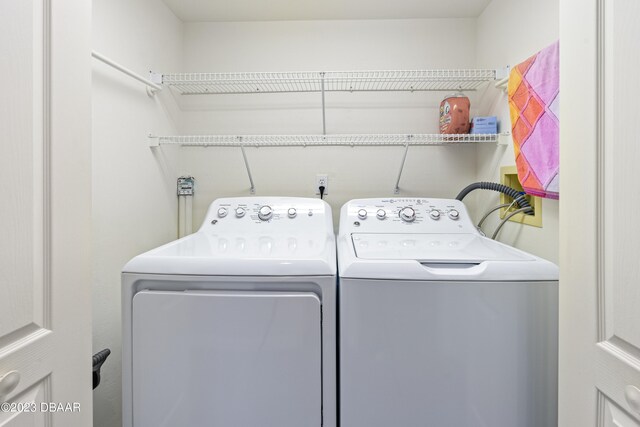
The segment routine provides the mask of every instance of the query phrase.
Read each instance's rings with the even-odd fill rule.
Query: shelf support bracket
[[[154,133],[150,133],[147,135],[148,139],[148,146],[152,148],[159,147],[159,137],[153,134]]]
[[[496,69],[495,74],[496,75],[495,79],[497,80],[508,79],[510,72],[510,67],[509,65],[505,66],[506,67]]]
[[[510,67],[506,66],[505,68],[499,69],[496,70],[496,79],[494,85],[496,88],[502,90],[507,94],[508,88],[509,77],[510,71]]]
[[[498,140],[497,145],[500,146],[508,146],[511,141],[512,136],[511,132],[507,131],[503,132],[498,135]]]
[[[162,73],[158,73],[153,71],[149,71],[149,81],[150,81],[158,85],[162,85],[163,83],[163,75]]]
[[[242,140],[242,136],[238,136],[238,139],[241,144],[241,146],[240,146],[248,176],[248,178],[250,182],[250,194],[255,194],[255,187],[250,168],[245,149],[245,146]]]
[[[322,121],[323,135],[326,135],[326,123],[325,102],[325,72],[321,72],[320,74],[321,78],[321,86],[322,108]]]
[[[407,156],[408,152],[409,144],[411,140],[413,137],[413,135],[407,135],[407,139],[405,144],[405,148],[402,160],[400,166],[400,168],[396,182],[394,190],[394,194],[400,194],[399,184],[400,182]]]

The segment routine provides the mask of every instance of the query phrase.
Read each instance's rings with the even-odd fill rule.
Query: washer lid
[[[470,234],[387,234],[352,233],[351,237],[356,256],[360,259],[379,260],[414,260],[423,263],[466,264],[478,264],[485,261],[534,261],[535,257],[479,235]]]
[[[480,235],[465,233],[456,234],[422,233],[353,233],[341,236],[338,240],[338,257],[339,275],[343,278],[385,280],[456,281],[558,281],[558,267],[548,261]],[[342,286],[348,286],[347,282],[343,281]]]

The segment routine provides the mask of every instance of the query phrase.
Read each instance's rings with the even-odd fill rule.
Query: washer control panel
[[[358,199],[350,201],[342,207],[340,222],[340,235],[344,232],[361,232],[384,233],[403,233],[407,232],[424,233],[478,233],[472,222],[464,205],[461,201],[453,199],[411,198],[382,198],[380,199]]]
[[[210,206],[205,220],[201,228],[207,230],[213,229],[218,230],[222,228],[226,230],[240,229],[244,231],[259,230],[280,230],[297,229],[303,226],[307,227],[315,225],[319,230],[326,228],[328,223],[332,223],[331,211],[327,203],[319,199],[288,197],[240,197],[238,198],[224,198],[215,200]]]

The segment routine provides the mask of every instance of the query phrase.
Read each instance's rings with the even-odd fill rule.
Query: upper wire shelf
[[[228,147],[263,147],[296,146],[302,147],[315,146],[419,146],[498,142],[501,135],[495,134],[341,134],[333,135],[212,135],[150,136],[154,141],[153,145],[209,146]]]
[[[403,91],[407,92],[422,91],[476,90],[486,82],[495,80],[499,74],[499,70],[491,69],[453,69],[449,70],[364,71],[310,72],[251,72],[229,73],[181,73],[160,75],[162,84],[174,87],[182,94],[231,94],[309,92],[330,92]]]

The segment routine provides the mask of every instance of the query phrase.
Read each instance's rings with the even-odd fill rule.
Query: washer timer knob
[[[357,211],[358,218],[362,219],[366,219],[367,215],[367,211],[365,209],[361,209]]]
[[[409,207],[404,207],[406,208],[401,209],[399,215],[402,220],[406,222],[410,222],[414,221],[416,216],[415,211],[413,208]]]
[[[453,209],[451,209],[448,213],[449,218],[453,220],[455,220],[459,219],[460,214],[459,213],[457,210]]]
[[[246,212],[244,208],[240,207],[237,207],[235,211],[235,216],[238,218],[243,218]]]
[[[383,209],[379,209],[376,214],[376,217],[381,220],[385,219],[386,217],[386,211]]]
[[[437,220],[439,219],[441,215],[439,211],[434,209],[432,210],[431,210],[429,214],[430,216],[433,220]]]
[[[265,221],[270,219],[273,215],[273,211],[271,207],[266,205],[263,206],[259,208],[258,215],[259,219]]]
[[[296,209],[294,208],[289,208],[287,212],[289,218],[293,218],[296,217],[297,213]]]
[[[219,218],[223,218],[227,216],[228,211],[226,208],[222,207],[218,209],[217,214]]]

